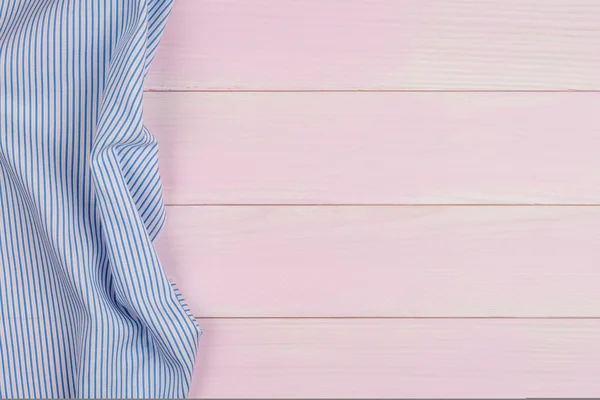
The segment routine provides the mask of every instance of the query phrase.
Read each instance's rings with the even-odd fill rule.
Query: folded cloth
[[[152,243],[166,220],[157,161],[157,142],[142,122],[143,83],[171,8],[173,0],[0,0],[0,396],[11,398],[168,398],[182,398],[188,394],[200,331],[183,298],[163,270]]]

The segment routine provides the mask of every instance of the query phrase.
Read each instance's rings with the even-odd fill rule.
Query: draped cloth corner
[[[189,391],[200,330],[179,291],[164,273],[152,243],[165,223],[165,210],[158,167],[158,143],[142,123],[143,84],[174,0],[0,0],[0,398],[183,398]]]

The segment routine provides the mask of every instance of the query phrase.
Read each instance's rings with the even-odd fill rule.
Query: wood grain
[[[190,397],[217,398],[451,398],[599,397],[600,381],[596,378],[600,359],[600,346],[597,339],[600,321],[482,320],[199,320],[205,332],[201,340],[201,351]]]
[[[207,317],[424,317],[505,317],[552,317],[573,316],[600,317],[600,278],[598,242],[600,235],[600,207],[276,207],[169,207],[167,225],[158,243],[159,253],[167,271],[179,285],[196,316]]]
[[[176,4],[146,86],[150,90],[481,90],[600,90],[600,52],[600,2],[593,0],[313,0],[306,1],[288,0],[178,0]]]
[[[161,144],[161,167],[168,204],[186,204],[313,203],[320,204],[493,204],[497,203],[556,204],[600,204],[600,94],[596,93],[148,93],[145,100],[145,121]]]

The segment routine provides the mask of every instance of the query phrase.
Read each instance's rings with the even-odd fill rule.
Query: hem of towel
[[[169,278],[169,281],[177,299],[185,313],[200,330],[200,328],[196,318],[192,312],[191,311],[183,295],[177,285],[173,280]],[[201,329],[199,333],[202,333]]]

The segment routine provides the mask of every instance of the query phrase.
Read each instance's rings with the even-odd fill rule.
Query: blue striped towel
[[[0,319],[0,396],[12,398],[96,398],[100,397],[139,398],[182,398],[188,394],[200,330],[179,292],[165,275],[152,244],[166,219],[158,170],[156,140],[142,123],[143,82],[172,6],[172,0],[0,0]]]

